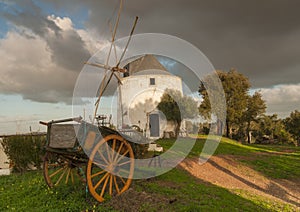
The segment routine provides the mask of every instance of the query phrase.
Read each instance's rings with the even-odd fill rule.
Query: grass
[[[85,187],[68,187],[66,186],[55,189],[49,189],[46,185],[43,178],[42,171],[33,171],[23,174],[13,174],[9,176],[0,176],[0,211],[72,211],[93,210],[110,211],[111,208],[104,208],[90,197],[86,198]]]
[[[239,161],[248,166],[259,172],[265,176],[277,179],[300,179],[300,147],[291,146],[277,145],[241,144],[233,140],[226,138],[222,138],[216,150],[213,155],[234,155],[237,159],[240,158]],[[194,146],[187,157],[199,157],[200,154],[206,141],[206,137],[202,136],[197,139]],[[172,139],[164,139],[157,142],[166,150],[170,148],[176,140]],[[195,142],[191,139],[183,139],[178,141],[183,143],[178,145],[184,146],[186,142]],[[207,142],[215,142],[209,140]]]
[[[172,211],[262,211],[291,211],[294,209],[289,205],[276,202],[266,199],[265,197],[253,196],[243,193],[240,195],[235,194],[225,189],[199,180],[193,177],[181,169],[177,168],[165,174],[149,180],[136,180],[131,187],[139,193],[145,193],[161,200],[155,204],[145,201],[146,202],[133,203],[138,205],[139,211],[159,211],[163,210]],[[61,187],[57,189],[48,189],[43,181],[42,175],[41,171],[32,171],[22,175],[14,174],[10,176],[0,176],[0,211],[112,211],[113,209],[109,202],[104,204],[100,204],[93,200],[91,196],[86,194],[84,187],[79,188],[73,187]]]
[[[292,211],[297,210],[293,206],[274,201],[265,197],[254,195],[244,191],[230,191],[195,178],[181,168],[175,168],[167,173],[157,177],[146,180],[135,180],[130,188],[137,192],[136,196],[145,195],[145,199],[137,201],[133,199],[131,203],[121,202],[118,204],[132,204],[137,211]],[[95,201],[86,191],[85,186],[66,187],[61,187],[54,189],[49,189],[44,182],[42,171],[32,171],[21,175],[19,174],[13,174],[9,176],[0,176],[0,211],[112,211],[114,208],[114,198],[110,201],[101,204]],[[243,145],[229,139],[223,138],[214,154],[217,155],[233,155],[244,164],[254,169],[264,175],[271,178],[288,179],[300,179],[300,147],[265,145]],[[202,137],[197,140],[188,157],[198,157],[201,152],[206,138]],[[158,141],[166,149],[170,148],[175,141],[170,139]],[[186,142],[192,142],[188,139],[182,139],[179,144],[184,146]]]
[[[135,184],[136,189],[156,195],[158,195],[163,199],[172,200],[175,202],[168,205],[169,211],[246,211],[291,211],[294,209],[289,205],[275,202],[264,197],[256,196],[251,196],[243,194],[240,195],[234,194],[225,189],[194,178],[183,170],[177,168],[165,174],[148,181],[143,181]],[[165,205],[156,205],[155,211],[159,211]]]

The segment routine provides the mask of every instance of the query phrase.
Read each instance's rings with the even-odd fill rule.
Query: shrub
[[[13,166],[13,171],[18,172],[23,172],[29,169],[30,166],[33,166],[39,169],[41,168],[42,156],[42,150],[46,140],[46,136],[42,135],[14,135],[5,138],[1,141],[4,151]]]

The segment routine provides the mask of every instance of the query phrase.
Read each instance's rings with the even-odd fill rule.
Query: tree
[[[291,136],[289,132],[285,129],[284,121],[278,118],[277,114],[272,114],[274,115],[262,115],[259,117],[256,125],[256,129],[253,134],[255,135],[258,141],[261,141],[267,139],[271,141],[277,140],[277,142],[283,143],[290,142],[291,138]]]
[[[225,93],[226,103],[227,108],[226,109],[226,137],[232,137],[232,127],[234,123],[238,125],[242,121],[243,115],[247,107],[248,93],[250,87],[250,83],[248,79],[243,75],[239,73],[234,69],[231,69],[229,72],[217,71],[217,73],[222,83],[223,88]],[[207,119],[211,116],[211,109],[210,100],[208,96],[207,90],[205,86],[205,83],[201,82],[199,90],[200,95],[202,96],[203,100],[199,108],[199,111],[202,116]]]
[[[266,110],[266,106],[265,102],[262,98],[262,97],[261,93],[257,92],[256,92],[251,96],[249,96],[247,100],[247,105],[245,113],[244,111],[243,119],[246,123],[246,128],[247,142],[250,143],[251,141],[250,130],[251,132],[251,122],[257,122],[259,117],[264,114]]]
[[[295,110],[295,111],[291,113],[289,117],[286,119],[285,124],[286,122],[286,127],[288,131],[292,135],[296,142],[296,145],[299,146],[300,144],[300,112],[297,110]]]
[[[175,132],[176,136],[178,136],[182,120],[185,119],[190,119],[195,118],[198,114],[197,102],[191,97],[182,95],[179,91],[170,89],[166,89],[162,97],[160,102],[157,107],[159,110],[163,112],[166,117],[167,121],[173,121],[176,123]]]

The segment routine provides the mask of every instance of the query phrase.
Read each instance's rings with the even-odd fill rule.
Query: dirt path
[[[233,156],[226,155],[216,156],[211,157],[209,161],[201,165],[198,163],[198,159],[187,159],[179,165],[186,170],[194,176],[203,180],[211,183],[228,189],[235,193],[240,193],[241,190],[245,192],[249,192],[254,195],[258,195],[267,197],[274,200],[281,201],[292,204],[300,208],[300,184],[299,182],[281,179],[276,180],[267,178],[263,176],[259,173],[252,169],[238,162]]]

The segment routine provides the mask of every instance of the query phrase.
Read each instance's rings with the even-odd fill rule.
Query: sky
[[[72,116],[72,96],[75,83],[84,63],[102,46],[108,43],[111,36],[108,22],[114,22],[119,4],[119,0],[91,0],[87,1],[73,0],[0,0],[0,103],[1,107],[0,116],[0,134],[5,134],[29,131],[30,127],[32,131],[45,130],[36,123],[40,120],[50,120]],[[227,71],[234,68],[249,78],[252,86],[251,91],[259,90],[267,104],[267,114],[275,113],[283,118],[289,115],[293,110],[300,109],[300,14],[298,10],[300,6],[300,0],[246,0],[242,1],[238,0],[154,0],[150,1],[140,0],[125,0],[118,31],[117,39],[128,35],[135,16],[139,16],[139,21],[134,33],[161,33],[173,35],[190,42],[202,51],[209,59],[216,69]]]

